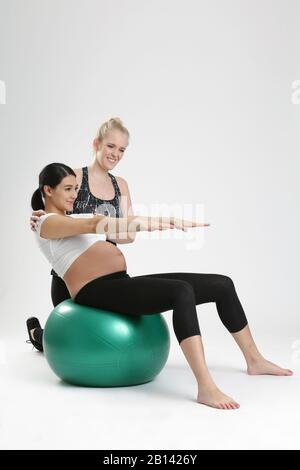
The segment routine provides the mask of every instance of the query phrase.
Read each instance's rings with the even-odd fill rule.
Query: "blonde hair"
[[[118,117],[112,117],[103,123],[100,127],[97,132],[96,138],[98,138],[101,142],[109,131],[114,130],[118,130],[126,134],[129,140],[129,133],[127,129],[123,124],[122,120]]]

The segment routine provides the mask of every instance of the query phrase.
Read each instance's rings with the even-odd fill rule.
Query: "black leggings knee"
[[[229,277],[217,274],[187,273],[183,272],[152,274],[130,277],[124,270],[97,278],[87,284],[79,291],[74,300],[76,303],[132,315],[145,315],[165,312],[173,309],[173,328],[179,344],[184,339],[188,337],[201,334],[197,316],[196,305],[215,301],[219,316],[223,324],[231,333],[239,331],[247,325],[247,320],[233,283]]]

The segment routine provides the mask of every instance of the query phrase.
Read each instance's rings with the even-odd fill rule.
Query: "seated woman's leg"
[[[234,284],[230,277],[221,274],[201,273],[177,272],[172,272],[168,273],[164,273],[145,275],[147,278],[174,279],[185,281],[191,285],[194,291],[196,305],[204,303],[215,302],[220,319],[230,333],[234,333],[240,331],[248,324],[246,316],[240,301],[237,295]],[[141,278],[145,276],[137,276]]]
[[[247,370],[250,375],[259,374],[263,374],[284,375],[288,376],[294,373],[289,369],[283,368],[265,359],[260,352],[253,339],[245,313],[236,292],[233,281],[228,276],[217,274],[210,274],[178,272],[173,272],[169,273],[163,273],[146,275],[146,277],[168,279],[180,279],[190,283],[194,290],[196,302],[196,305],[208,302],[216,302],[216,305],[220,319],[224,325],[232,335],[240,348],[245,358],[247,365]]]
[[[101,277],[92,281],[82,288],[75,297],[74,301],[77,303],[101,309],[101,308],[122,313],[133,315],[145,315],[166,312],[164,311],[173,310],[173,326],[175,334],[179,343],[185,338],[195,335],[200,335],[200,331],[197,316],[194,293],[192,288],[186,281],[169,279],[137,278],[128,275],[121,277]]]

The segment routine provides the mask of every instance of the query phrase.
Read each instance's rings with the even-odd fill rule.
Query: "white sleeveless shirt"
[[[43,222],[50,216],[59,215],[55,213],[48,213],[41,216],[36,225],[36,229],[35,233],[38,244],[41,250],[49,262],[56,273],[62,278],[74,261],[85,251],[96,242],[100,240],[106,241],[106,234],[82,234],[64,238],[52,239],[41,238],[40,233]],[[93,214],[72,214],[67,217],[82,218],[89,218],[93,217]]]

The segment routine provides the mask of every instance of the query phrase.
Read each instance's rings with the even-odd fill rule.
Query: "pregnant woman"
[[[226,409],[239,408],[238,403],[218,389],[211,376],[206,365],[197,316],[196,305],[215,301],[221,321],[232,335],[243,353],[247,363],[249,374],[262,374],[291,375],[292,371],[280,367],[264,359],[254,343],[244,312],[231,279],[225,275],[177,272],[154,274],[131,277],[127,272],[126,262],[122,253],[115,245],[107,241],[120,242],[133,241],[137,230],[162,230],[176,228],[183,230],[187,228],[208,225],[171,218],[171,220],[127,215],[126,217],[89,214],[88,219],[82,216],[75,218],[71,212],[80,192],[76,173],[66,165],[54,163],[46,166],[39,175],[39,187],[32,196],[32,209],[44,209],[44,214],[39,218],[36,229],[36,236],[41,249],[67,287],[69,294],[76,303],[133,315],[160,313],[173,309],[173,328],[179,344],[196,378],[198,386],[197,402],[217,408]],[[126,140],[126,134],[116,128],[100,140],[105,150],[113,136],[117,141]],[[117,151],[102,150],[101,162],[109,160],[109,156],[116,157]],[[41,333],[41,327],[31,329],[32,340],[39,341],[35,333]]]

